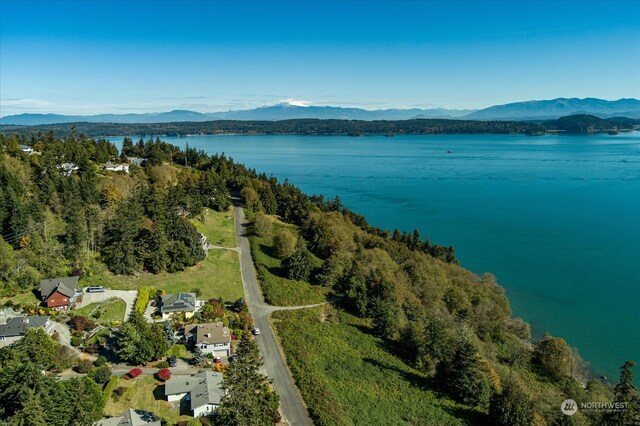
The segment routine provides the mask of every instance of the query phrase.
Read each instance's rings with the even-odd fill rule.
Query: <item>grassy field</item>
[[[184,292],[199,288],[203,294],[199,297],[206,299],[222,297],[226,301],[231,301],[244,296],[240,272],[238,255],[235,251],[225,250],[210,250],[207,258],[198,264],[181,272],[171,274],[167,273],[154,274],[142,273],[136,276],[115,276],[103,275],[85,278],[81,282],[83,286],[92,285],[103,285],[108,288],[129,290],[147,286],[165,290],[169,293]]]
[[[402,360],[391,354],[384,341],[370,334],[368,322],[328,306],[294,311],[281,311],[273,314],[273,323],[279,336],[290,367],[316,425],[385,425],[400,424],[423,425],[456,425],[480,422],[479,414],[431,392],[430,378],[406,365]]]
[[[119,416],[129,407],[146,411],[152,412],[158,416],[167,420],[172,424],[176,424],[179,421],[188,420],[192,417],[180,415],[178,405],[174,406],[164,399],[162,382],[156,381],[151,375],[143,375],[137,378],[131,379],[119,378],[116,388],[123,386],[128,389],[116,402],[114,398],[116,392],[106,401],[105,410],[105,415],[110,416]]]
[[[262,238],[255,236],[250,237],[252,256],[254,261],[265,300],[269,304],[276,306],[291,306],[321,303],[327,300],[326,297],[330,290],[329,288],[310,284],[305,282],[290,280],[279,276],[280,273],[281,261],[271,255],[271,240],[268,238]],[[321,261],[315,258],[317,265],[313,266],[319,266]]]
[[[197,229],[201,233],[206,236],[209,243],[216,245],[227,247],[236,247],[236,240],[234,216],[233,206],[226,212],[219,212],[206,208],[204,209],[204,213],[190,220],[190,221]]]
[[[112,321],[118,321],[122,322],[124,319],[126,305],[124,301],[120,299],[115,298],[104,302],[93,303],[75,311],[75,313],[86,316],[100,324],[107,325],[111,325]]]

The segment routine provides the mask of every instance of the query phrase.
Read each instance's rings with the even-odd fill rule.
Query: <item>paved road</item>
[[[124,320],[126,321],[129,317],[133,309],[135,301],[137,297],[138,291],[134,290],[126,291],[128,290],[116,290],[108,289],[104,292],[90,293],[84,292],[82,296],[82,302],[79,304],[78,309],[84,307],[92,303],[102,302],[114,298],[120,298],[125,302],[126,306]]]
[[[269,314],[278,309],[265,304],[258,285],[255,268],[251,257],[249,241],[245,232],[245,223],[244,210],[236,203],[234,211],[238,246],[240,258],[241,273],[246,300],[255,326],[261,329],[261,335],[257,339],[264,361],[264,367],[268,375],[273,381],[273,385],[280,398],[284,420],[291,425],[313,425],[305,405],[281,353],[274,333],[270,326],[269,319]]]

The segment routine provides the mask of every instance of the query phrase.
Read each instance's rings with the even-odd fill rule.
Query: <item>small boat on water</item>
[[[618,135],[619,133],[619,132],[615,130],[612,130],[607,133],[610,135]]]
[[[447,151],[448,154],[452,154],[454,152],[450,150]]]

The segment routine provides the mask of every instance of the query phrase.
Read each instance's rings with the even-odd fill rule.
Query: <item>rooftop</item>
[[[161,426],[161,421],[155,414],[140,410],[129,408],[121,416],[104,419],[94,424],[94,426]]]
[[[48,316],[21,316],[19,317],[15,317],[9,320],[6,324],[0,325],[0,337],[6,337],[21,336],[25,334],[27,329],[45,326],[50,317]]]
[[[186,393],[190,393],[192,410],[207,404],[214,404],[219,405],[221,400],[224,395],[224,392],[221,386],[223,377],[221,373],[206,371],[190,376],[173,377],[165,383],[165,395],[172,395]]]
[[[168,294],[162,297],[161,312],[171,312],[184,311],[191,312],[195,311],[196,297],[195,293],[179,293],[175,294]]]
[[[57,278],[45,279],[40,281],[40,290],[41,296],[47,296],[51,294],[55,289],[66,296],[71,297],[74,295],[77,285],[79,278],[78,276],[73,276],[71,277],[61,277]]]
[[[224,326],[222,322],[216,322],[214,323],[198,324],[185,327],[185,337],[190,338],[195,335],[195,340],[196,344],[207,343],[205,344],[226,343],[232,341],[228,327]]]

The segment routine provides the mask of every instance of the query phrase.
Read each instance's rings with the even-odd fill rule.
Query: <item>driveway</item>
[[[116,290],[108,289],[104,292],[88,293],[84,292],[82,296],[82,302],[78,304],[78,308],[82,308],[92,303],[97,303],[106,301],[113,298],[118,298],[123,300],[126,305],[124,321],[126,321],[129,317],[132,311],[138,294],[138,290]]]
[[[58,333],[59,339],[60,344],[69,348],[77,355],[82,359],[88,359],[93,361],[97,358],[93,355],[88,354],[81,351],[77,348],[71,345],[71,335],[69,327],[65,324],[55,322],[54,326],[54,330]]]
[[[256,337],[264,362],[264,368],[268,375],[273,381],[273,385],[280,398],[284,421],[291,425],[312,425],[304,402],[296,386],[279,347],[276,337],[269,323],[269,315],[275,308],[265,304],[257,281],[255,268],[251,256],[249,241],[245,229],[246,229],[244,211],[236,200],[234,212],[242,278],[245,295],[250,313],[254,321],[254,325],[261,329],[261,335]]]

